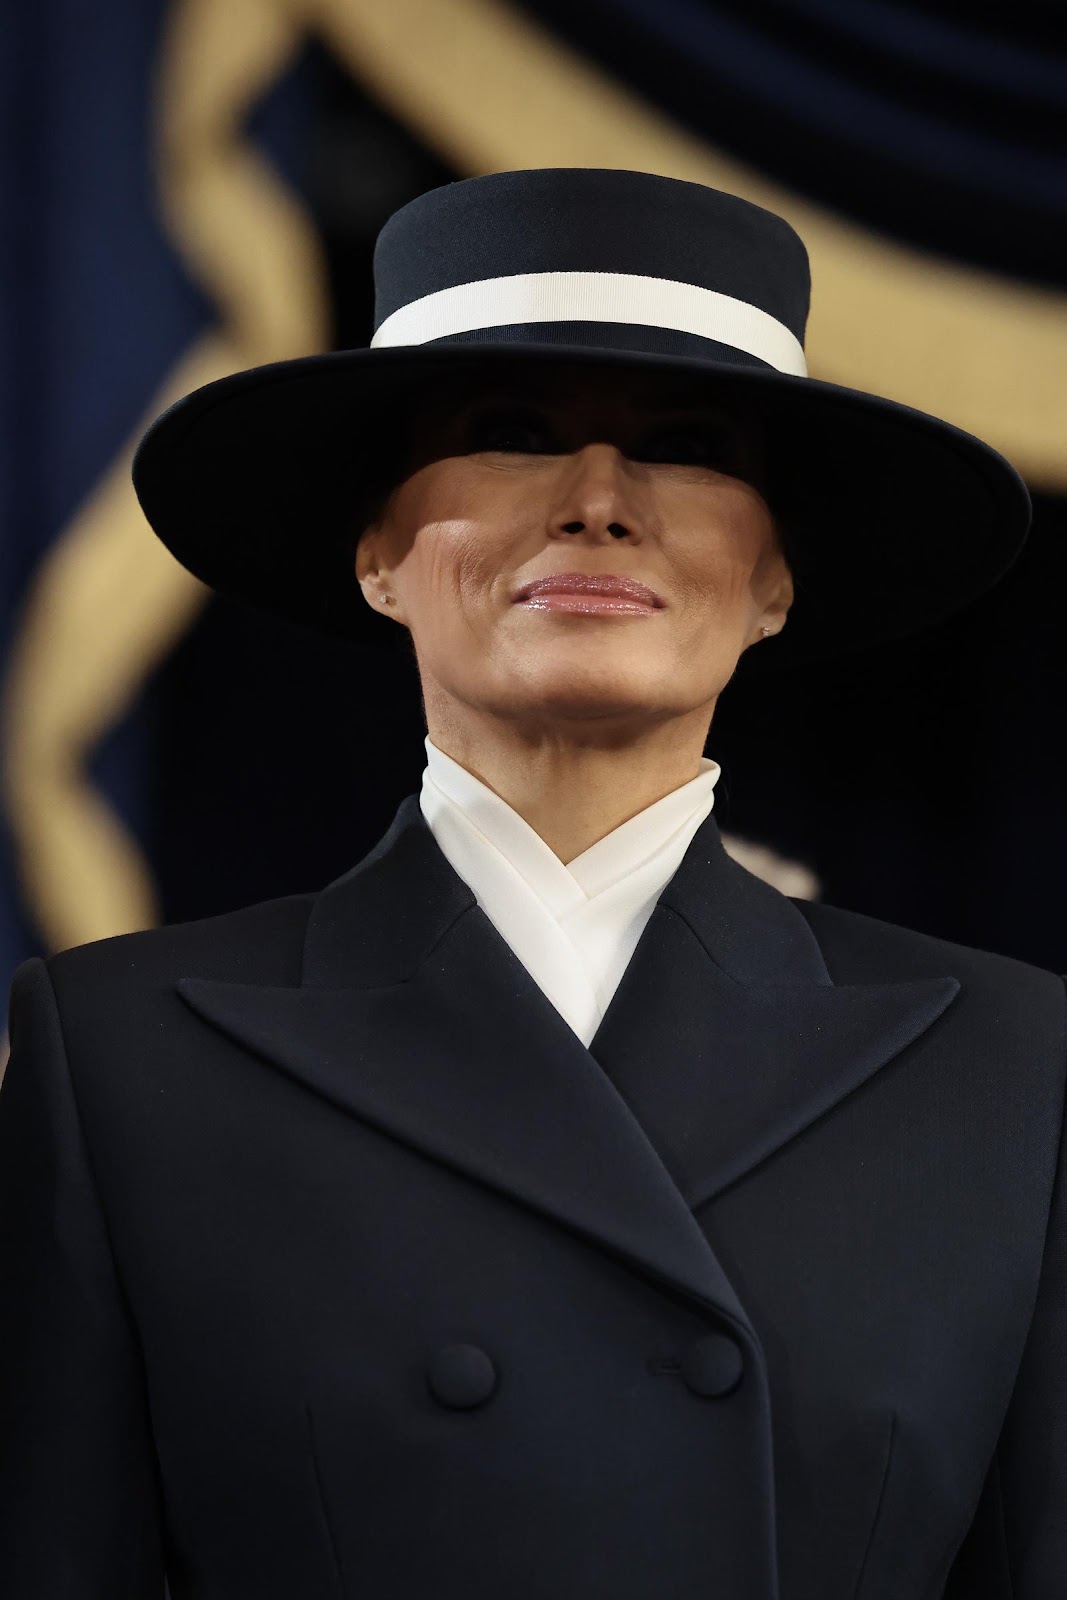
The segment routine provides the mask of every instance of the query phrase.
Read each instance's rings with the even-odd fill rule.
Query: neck
[[[709,725],[707,707],[662,721],[629,738],[602,722],[569,725],[516,723],[451,702],[446,707],[428,697],[425,702],[429,740],[488,786],[519,814],[565,864],[659,799],[697,776]]]

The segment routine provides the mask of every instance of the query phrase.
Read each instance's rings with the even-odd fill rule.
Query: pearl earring
[[[771,634],[772,630],[769,626],[763,625],[761,630],[764,636]]]

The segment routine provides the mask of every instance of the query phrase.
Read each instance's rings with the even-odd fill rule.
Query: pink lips
[[[514,598],[520,602],[551,594],[602,598],[644,607],[661,608],[664,603],[660,596],[645,584],[616,574],[565,572],[550,575],[523,585]]]

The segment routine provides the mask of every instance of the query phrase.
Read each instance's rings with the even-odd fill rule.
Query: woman
[[[936,419],[803,376],[807,256],[785,222],[734,197],[647,174],[549,170],[477,178],[425,195],[391,219],[377,250],[378,317],[374,346],[239,374],[181,401],[145,437],[134,475],[152,525],[182,562],[218,589],[335,633],[415,650],[427,718],[427,772],[374,850],[325,889],[27,960],[11,986],[12,1055],[0,1099],[0,1590],[7,1600],[158,1597],[166,1573],[173,1600],[509,1599],[654,1600],[1052,1600],[1067,1591],[1067,1202],[1061,1165],[1065,1043],[1064,981],[1028,965],[780,894],[727,857],[711,813],[717,765],[701,754],[718,697],[747,651],[769,669],[931,624],[996,581],[1026,536],[1026,491],[999,455]]]

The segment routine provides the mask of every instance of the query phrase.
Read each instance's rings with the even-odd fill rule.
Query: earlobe
[[[365,526],[357,542],[354,559],[354,572],[366,598],[377,610],[379,593],[391,589],[391,574],[383,566],[380,555],[380,542],[381,528],[377,521]]]
[[[355,575],[362,591],[365,600],[373,609],[380,610],[382,595],[385,587],[376,557],[372,530],[365,530],[358,542],[353,563]]]

